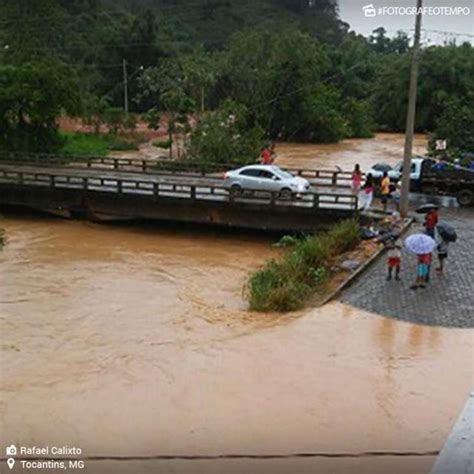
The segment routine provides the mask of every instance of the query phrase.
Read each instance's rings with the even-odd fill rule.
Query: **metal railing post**
[[[319,194],[315,193],[313,195],[313,208],[319,208]]]

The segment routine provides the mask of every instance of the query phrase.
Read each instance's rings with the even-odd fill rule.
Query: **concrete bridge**
[[[40,157],[40,159],[15,160],[1,159],[0,164],[0,206],[17,206],[40,210],[65,217],[76,217],[81,216],[96,220],[148,219],[188,222],[277,231],[310,231],[321,227],[333,220],[356,215],[359,205],[357,198],[350,193],[350,173],[330,170],[288,170],[308,179],[312,186],[310,191],[299,199],[282,199],[278,193],[248,190],[238,197],[223,185],[223,165],[195,164],[186,166],[165,160],[149,160],[98,158],[69,162],[57,157]]]

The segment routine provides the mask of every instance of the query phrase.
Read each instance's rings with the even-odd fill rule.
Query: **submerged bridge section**
[[[82,216],[95,220],[148,219],[221,225],[225,226],[280,231],[309,231],[319,228],[332,220],[352,216],[358,212],[358,199],[349,192],[350,175],[344,172],[323,170],[290,170],[295,174],[306,177],[312,185],[311,191],[299,198],[283,199],[275,192],[248,190],[237,196],[223,185],[222,172],[210,166],[181,169],[174,163],[161,160],[145,160],[101,158],[68,163],[55,159],[19,161],[0,160],[0,206],[19,206],[39,210],[66,217]]]

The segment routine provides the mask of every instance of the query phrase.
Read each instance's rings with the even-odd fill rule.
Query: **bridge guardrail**
[[[130,177],[94,177],[74,174],[54,173],[0,169],[0,184],[10,184],[22,186],[46,186],[51,188],[74,189],[79,189],[85,192],[91,191],[112,192],[120,195],[127,194],[137,194],[151,197],[156,200],[162,198],[187,199],[193,201],[219,201],[232,203],[236,202],[248,204],[262,204],[272,206],[280,205],[321,209],[328,209],[345,210],[354,212],[358,210],[358,197],[351,194],[341,194],[329,192],[317,192],[311,191],[305,194],[300,198],[283,199],[278,192],[274,192],[246,189],[241,195],[237,195],[228,188],[221,185],[203,184],[188,184],[176,182],[160,182],[138,179]]]
[[[81,169],[85,167],[89,169],[104,169],[128,172],[135,172],[147,174],[153,174],[214,177],[214,173],[223,173],[232,167],[228,164],[214,164],[202,162],[184,161],[177,161],[154,159],[122,158],[106,157],[69,157],[58,155],[36,154],[26,154],[22,155],[4,153],[0,155],[0,164],[17,165],[34,165],[44,167],[54,165],[66,166],[70,169],[74,168]],[[351,172],[339,170],[315,169],[303,169],[287,167],[282,168],[296,175],[306,178],[311,182],[320,186],[343,187],[350,187],[351,179]]]

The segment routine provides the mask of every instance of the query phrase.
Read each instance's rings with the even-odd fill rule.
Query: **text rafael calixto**
[[[50,447],[35,447],[37,446],[29,447],[21,446],[19,449],[19,454],[32,456],[33,455],[40,456],[57,455],[61,456],[82,455],[82,449],[80,448],[64,446],[58,447],[54,446]]]

